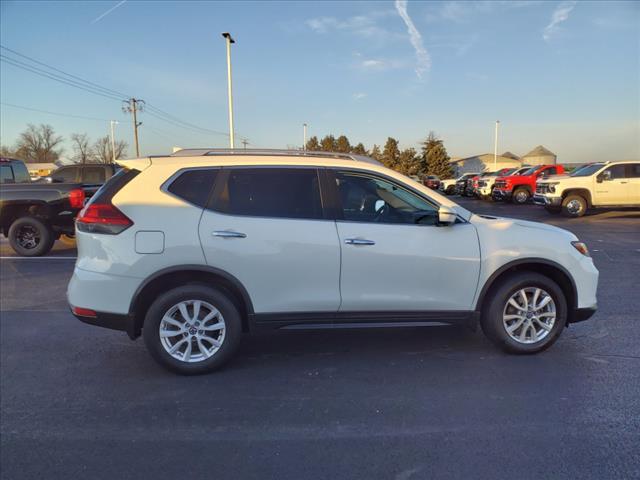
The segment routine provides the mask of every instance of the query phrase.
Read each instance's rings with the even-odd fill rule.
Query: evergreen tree
[[[351,151],[351,147],[350,143],[348,139],[345,135],[342,135],[337,138],[336,143],[336,149],[335,151],[342,153],[348,153]]]
[[[321,150],[321,146],[318,140],[317,136],[313,136],[307,141],[306,146],[306,150],[313,151],[319,151]]]
[[[333,152],[337,151],[336,138],[332,135],[327,135],[321,140],[320,144],[321,146],[321,150],[327,152]]]
[[[358,143],[355,147],[352,148],[352,153],[362,155],[368,155],[368,153],[366,149],[362,143]]]
[[[375,144],[374,145],[370,154],[370,155],[372,158],[381,162],[382,160],[382,153],[379,146]]]
[[[399,142],[395,139],[389,136],[384,147],[381,160],[384,165],[389,168],[396,169],[398,168],[400,157]]]
[[[427,138],[422,144],[422,151],[423,163],[426,164],[426,174],[438,176],[441,180],[453,177],[453,171],[450,164],[450,159],[441,139],[437,138],[434,132],[430,132]]]
[[[408,176],[418,175],[420,166],[419,163],[419,155],[418,157],[417,152],[414,148],[410,148],[404,150],[400,153],[399,160],[397,168],[396,168],[398,172]]]

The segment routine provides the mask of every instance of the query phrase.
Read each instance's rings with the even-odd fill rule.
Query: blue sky
[[[280,148],[302,144],[302,123],[309,123],[309,135],[346,134],[352,142],[384,143],[388,135],[399,139],[403,147],[414,147],[432,129],[443,138],[451,157],[493,152],[494,120],[501,120],[500,151],[508,150],[521,155],[541,143],[556,153],[561,163],[640,157],[640,3],[636,2],[330,2],[127,2],[1,2],[1,42],[4,46],[111,89],[140,98],[181,119],[210,130],[227,132],[226,61],[222,31],[230,31],[238,42],[233,47],[234,99],[237,135],[248,138],[250,146]],[[72,132],[87,133],[93,138],[108,133],[108,119],[120,120],[116,135],[132,144],[132,128],[118,101],[97,96],[1,63],[1,143],[12,144],[28,123],[48,123],[67,138]],[[226,136],[183,129],[142,113],[140,134],[142,155],[165,153],[173,146],[228,146]],[[64,117],[16,108],[7,104],[100,119],[94,120]]]

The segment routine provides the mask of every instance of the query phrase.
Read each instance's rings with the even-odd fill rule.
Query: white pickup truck
[[[561,212],[567,217],[579,217],[585,214],[589,208],[610,207],[640,207],[640,161],[618,161],[595,163],[584,166],[567,176],[559,176],[537,182],[536,191],[533,197],[534,203],[545,206],[547,210],[553,213]]]

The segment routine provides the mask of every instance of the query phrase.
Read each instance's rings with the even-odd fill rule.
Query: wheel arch
[[[509,262],[497,269],[487,280],[483,286],[478,297],[475,310],[481,316],[487,300],[492,289],[498,285],[499,281],[505,278],[512,273],[526,271],[532,271],[546,276],[557,283],[562,290],[567,300],[568,316],[568,323],[572,322],[574,313],[577,307],[577,288],[575,282],[568,270],[561,265],[553,261],[546,259],[533,257],[520,259]]]
[[[572,188],[565,190],[562,194],[562,198],[563,200],[568,196],[573,194],[581,196],[586,200],[588,209],[592,206],[592,200],[591,193],[588,189],[584,188]]]
[[[133,338],[140,336],[146,312],[158,294],[176,287],[191,283],[197,283],[215,287],[224,291],[230,298],[239,310],[242,320],[243,333],[249,331],[249,316],[254,313],[252,301],[245,287],[236,277],[223,270],[203,265],[182,265],[169,267],[161,270],[146,278],[137,289],[132,299],[129,310],[129,315],[133,320],[133,330],[128,334]]]

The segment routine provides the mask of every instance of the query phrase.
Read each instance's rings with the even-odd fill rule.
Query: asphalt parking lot
[[[549,215],[540,207],[489,203],[464,199],[459,202],[476,212],[544,221],[572,231],[588,244],[600,273],[599,312],[589,321],[571,326],[551,350],[533,357],[508,356],[496,350],[480,333],[453,327],[295,332],[246,337],[236,358],[224,370],[204,377],[178,377],[159,368],[147,354],[141,341],[131,342],[125,334],[81,324],[67,312],[65,287],[73,268],[74,247],[59,244],[46,259],[16,259],[4,239],[0,242],[1,294],[0,336],[1,478],[293,478],[367,479],[478,478],[538,479],[543,478],[640,478],[640,212],[605,212],[575,220]]]

